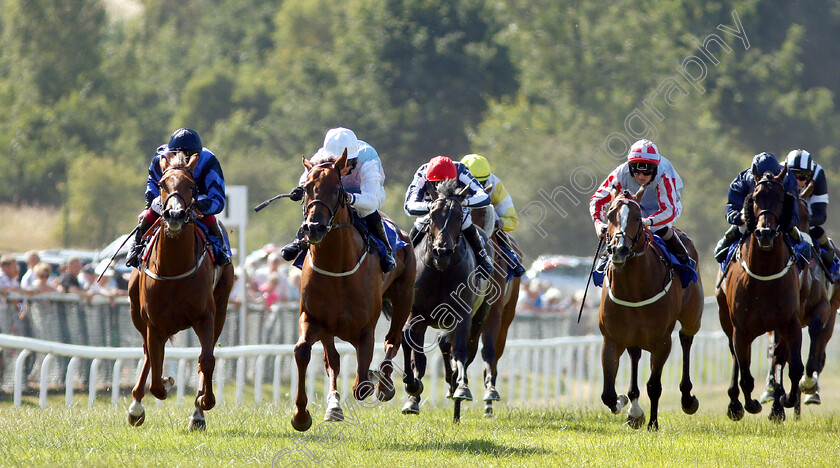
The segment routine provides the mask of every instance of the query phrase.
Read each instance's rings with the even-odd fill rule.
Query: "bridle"
[[[197,193],[197,186],[194,177],[190,168],[185,166],[174,166],[166,168],[158,184],[159,191],[164,180],[172,176],[174,171],[179,171],[184,172],[191,185],[191,200],[188,204],[185,197],[175,190],[165,198],[162,203],[162,211],[166,212],[168,203],[171,198],[178,198],[186,208],[187,218],[184,222],[185,224],[193,221],[193,217],[192,215]]]
[[[780,232],[781,227],[780,218],[781,215],[768,208],[760,211],[755,216],[756,225],[752,228],[751,232],[755,230],[761,217],[768,214],[773,215],[777,224],[774,229],[776,237]],[[771,178],[763,179],[757,182],[753,190],[752,195],[753,202],[754,204],[755,194],[759,186],[766,184],[770,184],[777,187],[781,190],[783,198],[785,192],[783,184],[777,180]]]
[[[652,235],[649,229],[644,224],[641,217],[638,218],[638,228],[636,234],[632,238],[629,246],[630,252],[628,258],[645,255],[646,249],[643,248],[639,251],[636,250],[636,246],[641,239],[643,232],[645,236],[645,244],[649,244],[652,239]],[[612,235],[607,234],[607,252],[612,255],[616,247],[611,240],[616,239],[616,245],[627,245],[624,239],[629,237],[626,233],[627,226],[623,223]],[[628,198],[623,199],[633,203],[641,209],[639,203],[632,199]],[[622,220],[626,219],[622,216]],[[620,210],[623,208],[617,208]]]
[[[316,198],[308,202],[303,208],[303,214],[304,222],[307,218],[307,214],[312,206],[319,204],[324,206],[328,210],[329,218],[327,225],[327,233],[334,229],[348,227],[352,227],[352,224],[336,224],[335,219],[340,209],[346,206],[346,190],[341,182],[340,174],[338,183],[339,187],[339,191],[335,205],[331,206],[324,201]],[[321,163],[313,167],[323,167],[325,168],[332,165],[332,161]]]

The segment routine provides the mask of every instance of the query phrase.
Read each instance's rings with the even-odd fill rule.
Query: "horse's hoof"
[[[408,382],[404,381],[405,385],[405,390],[409,395],[414,396],[419,396],[423,391],[424,387],[422,381],[419,379],[414,379]]]
[[[805,396],[802,402],[806,405],[820,405],[821,401],[819,393],[813,393],[815,394],[810,394]]]
[[[142,412],[139,416],[135,416],[130,413],[129,413],[128,417],[128,421],[130,425],[136,427],[140,426],[144,423],[145,419],[145,412]]]
[[[744,416],[744,408],[739,401],[731,401],[727,409],[727,416],[733,421],[740,421]]]
[[[470,390],[466,385],[462,385],[457,388],[453,394],[452,397],[453,400],[461,400],[472,401],[473,397]]]
[[[813,394],[819,391],[819,388],[817,375],[816,371],[812,377],[805,377],[800,381],[799,386],[800,391],[804,394],[809,395]]]
[[[448,399],[452,399],[453,393],[452,388],[448,386],[447,387],[447,391],[445,395],[445,398]]]
[[[362,382],[355,387],[353,391],[354,397],[357,401],[362,401],[369,397],[375,390],[374,384],[370,380]]]
[[[647,429],[651,432],[655,432],[659,430],[658,420],[651,420],[648,425]]]
[[[493,407],[491,404],[487,404],[486,406],[485,404],[484,417],[487,418],[493,418],[494,416],[494,412]]]
[[[395,389],[393,385],[388,385],[381,380],[377,386],[377,392],[376,396],[379,401],[389,401],[394,398],[395,394]]]
[[[302,414],[302,421],[300,422],[296,421],[294,415],[291,420],[291,423],[294,429],[300,432],[305,432],[311,427],[312,423],[312,419],[310,414],[308,410],[304,410]]]
[[[750,413],[751,414],[756,414],[760,413],[762,408],[760,403],[755,399],[751,399],[746,401],[745,407],[746,411]]]
[[[786,418],[784,408],[779,405],[774,404],[772,409],[768,418],[772,422],[779,423],[784,422]]]
[[[694,396],[690,396],[690,399],[687,405],[683,400],[681,407],[684,413],[690,415],[695,414],[699,407],[699,400]]]
[[[188,431],[202,431],[206,430],[206,420],[203,418],[196,418],[190,417],[188,427]]]
[[[643,413],[640,417],[635,417],[628,415],[627,418],[627,425],[634,429],[639,429],[643,426],[645,422],[645,417]]]
[[[491,386],[485,390],[483,401],[487,402],[492,401],[500,401],[500,396],[496,388]]]
[[[414,398],[409,398],[402,409],[402,414],[415,414],[415,415],[420,413],[419,402]]]
[[[799,402],[799,393],[795,394],[792,390],[788,395],[783,395],[780,401],[785,408],[792,408],[796,406]]]
[[[199,399],[199,407],[204,411],[208,411],[214,408],[216,403],[215,397],[205,393]]]
[[[343,410],[340,408],[330,408],[325,412],[324,421],[339,422],[344,421]]]
[[[623,395],[618,395],[615,407],[611,408],[612,414],[620,414],[623,409],[629,402],[629,398],[625,395],[621,394]]]

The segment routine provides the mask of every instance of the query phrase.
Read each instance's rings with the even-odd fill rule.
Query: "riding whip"
[[[593,262],[587,282],[585,288],[577,321],[578,324],[581,318],[589,285],[592,280],[592,276],[594,271],[595,265],[598,259],[599,254],[604,241],[604,237],[599,237],[599,241],[594,257]]]
[[[267,206],[274,201],[281,198],[287,198],[291,196],[290,192],[285,194],[280,194],[262,202],[257,206],[254,209],[255,212],[258,212]]]
[[[140,225],[138,224],[128,235],[112,256],[106,266],[102,271],[96,281],[97,282],[102,278],[104,274],[108,269],[115,258],[119,253],[122,248],[132,236],[139,229]]]

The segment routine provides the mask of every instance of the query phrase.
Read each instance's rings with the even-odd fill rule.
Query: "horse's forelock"
[[[168,163],[170,167],[184,167],[188,165],[189,161],[189,155],[182,151],[179,151],[174,153],[170,153],[167,158]]]
[[[459,185],[457,179],[449,179],[438,183],[437,190],[438,194],[444,197],[449,197],[456,196],[459,190]]]

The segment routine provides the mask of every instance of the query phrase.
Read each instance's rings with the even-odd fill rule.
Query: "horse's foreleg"
[[[452,349],[452,354],[454,367],[453,384],[454,389],[452,398],[456,400],[463,400],[472,401],[473,398],[469,389],[469,384],[467,372],[469,351],[468,348],[468,342],[470,338],[470,329],[474,325],[469,319],[465,319],[457,324],[454,333],[454,341]]]
[[[752,414],[758,414],[761,410],[761,406],[759,402],[752,398],[752,392],[754,388],[754,379],[749,368],[751,360],[751,341],[735,328],[732,339],[736,360],[740,375],[739,385],[744,397],[745,402],[744,407],[746,411]]]
[[[740,392],[738,387],[739,375],[739,369],[737,357],[736,357],[731,335],[728,340],[728,344],[732,360],[732,368],[730,380],[730,384],[727,391],[730,401],[727,410],[727,416],[734,421],[738,421],[744,417],[744,408],[739,399]]]
[[[789,361],[789,368],[788,373],[791,384],[790,392],[785,396],[785,400],[783,403],[785,407],[792,408],[798,405],[800,396],[799,384],[804,373],[804,366],[802,361],[801,352],[802,336],[801,327],[797,317],[794,317],[790,322],[786,331],[787,332],[786,339],[789,351],[788,355]]]
[[[147,334],[146,341],[148,348],[148,354],[150,366],[151,379],[150,381],[149,392],[159,400],[164,400],[167,396],[167,390],[162,378],[164,355],[164,338],[159,336],[157,332],[149,327]]]
[[[615,389],[615,380],[618,369],[619,358],[625,349],[621,348],[609,338],[604,335],[602,349],[603,388],[601,398],[603,403],[609,408],[612,413],[619,414],[629,401],[626,395],[617,396]]]
[[[483,399],[486,403],[485,411],[487,416],[492,416],[492,401],[496,401],[500,400],[500,396],[495,387],[496,379],[497,378],[495,365],[496,359],[496,352],[495,348],[499,325],[498,320],[493,320],[487,323],[487,327],[484,331],[482,337],[482,359],[484,363],[484,369],[483,373],[485,390]]]
[[[132,391],[133,400],[129,408],[129,423],[133,426],[137,426],[142,425],[145,419],[145,411],[141,402],[145,394],[145,386],[150,368],[150,361],[147,346],[144,341],[143,350],[144,350],[143,365],[139,376],[138,381]]]
[[[337,381],[340,370],[340,357],[335,347],[333,336],[323,339],[325,368],[330,382],[330,391],[327,397],[327,402],[324,421],[344,421],[343,412],[340,405],[340,396],[337,389]]]
[[[630,385],[627,396],[630,402],[630,407],[627,418],[627,422],[630,427],[637,429],[641,427],[645,421],[645,415],[643,410],[639,403],[640,391],[638,384],[638,366],[641,356],[641,349],[638,347],[628,347],[627,351],[631,361],[631,370]]]
[[[213,354],[214,338],[214,322],[212,317],[207,317],[193,325],[193,329],[199,339],[201,350],[198,360],[199,387],[195,401],[195,407],[205,411],[212,409],[215,405],[216,401],[212,386],[212,381],[215,364],[215,358]]]
[[[693,341],[693,335],[687,335],[680,331],[679,336],[681,346],[683,354],[682,371],[682,375],[679,387],[681,394],[681,407],[685,414],[694,414],[699,407],[699,402],[697,398],[690,393],[693,387],[690,377],[690,352]]]
[[[663,369],[671,351],[671,341],[669,336],[664,345],[656,349],[651,352],[651,374],[647,383],[647,391],[651,404],[650,420],[648,426],[648,430],[658,430],[658,406],[662,391],[662,383],[661,381]]]
[[[305,338],[305,334],[302,332],[300,337],[294,348],[294,355],[296,364],[298,371],[298,385],[295,400],[295,407],[292,418],[291,423],[294,429],[302,432],[307,430],[311,427],[312,421],[311,415],[306,408],[308,401],[306,393],[306,372],[311,356],[311,343],[307,342]]]
[[[778,344],[778,335],[772,332],[768,332],[767,335],[768,341],[767,358],[769,362],[768,372],[765,383],[765,388],[760,397],[759,398],[759,402],[763,404],[774,400],[774,395],[776,384],[774,366],[775,354]]]
[[[451,398],[455,388],[455,381],[454,372],[455,374],[452,352],[452,347],[453,345],[449,333],[439,333],[438,338],[438,346],[442,355],[442,366],[443,364],[445,382],[448,384],[446,398]]]
[[[819,396],[819,376],[825,364],[825,351],[828,341],[832,334],[833,330],[829,329],[826,318],[827,316],[833,319],[833,314],[829,314],[828,306],[827,302],[820,305],[808,325],[808,330],[810,338],[810,345],[807,363],[805,369],[805,374],[799,386],[801,393],[806,394],[804,402],[811,405],[821,403]]]
[[[357,374],[355,383],[353,387],[354,397],[358,400],[364,400],[374,392],[374,386],[369,377],[371,360],[372,362],[374,343],[374,335],[372,329],[364,329],[361,333],[357,347],[356,345],[357,359]]]
[[[422,382],[422,377],[425,371],[425,361],[424,338],[426,326],[422,319],[417,316],[412,316],[403,333],[404,337],[402,349],[404,357],[404,371],[403,382],[407,393],[412,396],[419,396],[423,389]],[[418,368],[418,362],[422,362],[422,373]]]

